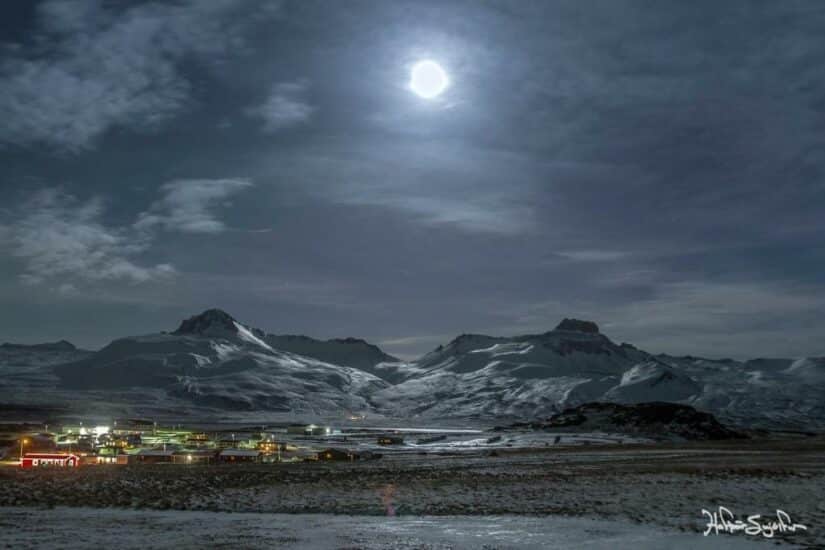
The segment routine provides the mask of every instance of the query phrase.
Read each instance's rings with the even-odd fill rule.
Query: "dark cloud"
[[[188,56],[210,59],[227,55],[243,46],[244,25],[238,24],[236,11],[251,7],[251,3],[236,1],[166,3],[111,7],[98,0],[51,0],[40,4],[35,38],[31,42],[8,49],[0,67],[0,116],[4,121],[0,134],[0,141],[8,145],[45,146],[76,152],[92,147],[107,130],[118,127],[152,131],[191,104],[192,83],[181,71],[180,64]]]
[[[288,2],[277,4],[223,0],[219,2],[41,2],[34,13],[9,14],[28,32],[8,32],[0,63],[0,158],[6,210],[0,210],[0,242],[13,260],[0,268],[0,291],[16,320],[0,327],[27,341],[46,336],[34,312],[47,307],[33,291],[48,287],[55,309],[95,313],[72,330],[97,346],[123,328],[125,315],[140,327],[163,328],[201,308],[219,306],[268,330],[325,336],[362,335],[408,357],[462,332],[514,333],[547,330],[565,316],[592,317],[612,336],[660,351],[739,356],[824,354],[817,336],[825,308],[823,182],[825,9],[813,2],[389,2]],[[409,66],[423,58],[436,59],[449,71],[451,86],[437,101],[423,101],[408,90]],[[55,188],[50,206],[31,189]],[[156,266],[174,265],[175,277],[161,277]]]
[[[46,189],[35,193],[33,197],[21,206],[22,216],[11,221],[4,231],[12,256],[22,259],[25,266],[19,278],[27,285],[49,284],[61,294],[75,294],[77,280],[84,283],[111,280],[121,280],[127,283],[142,283],[174,275],[174,268],[168,264],[149,266],[138,265],[130,258],[148,248],[149,242],[118,228],[108,227],[102,223],[104,203],[97,197],[84,202],[57,189]]]

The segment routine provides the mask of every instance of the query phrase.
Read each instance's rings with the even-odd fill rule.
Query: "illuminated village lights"
[[[23,450],[24,446],[28,444],[30,441],[26,438],[21,438],[20,443],[20,453],[19,460],[21,464],[23,461]]]

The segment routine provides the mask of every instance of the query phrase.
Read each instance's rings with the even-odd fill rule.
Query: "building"
[[[45,453],[27,453],[23,458],[21,462],[21,467],[26,469],[44,467],[61,467],[68,468],[79,467],[80,463],[80,456],[73,454]]]
[[[146,464],[169,463],[173,463],[174,459],[174,450],[147,449],[142,449],[135,455],[137,462]]]
[[[124,465],[128,465],[129,461],[129,456],[123,451],[121,447],[105,447],[98,450],[94,463],[102,465],[105,464]]]
[[[268,440],[262,440],[257,442],[256,445],[257,450],[270,454],[274,453],[278,453],[279,451],[284,450],[281,444],[276,441],[266,439]]]
[[[215,461],[216,451],[212,450],[197,449],[193,450],[183,450],[174,452],[173,457],[173,463],[176,464],[190,465],[201,464],[210,464]]]
[[[294,450],[283,452],[279,458],[279,462],[284,462],[288,463],[299,462],[317,461],[319,452],[308,449],[301,449],[295,448]]]
[[[156,422],[146,419],[119,419],[114,421],[112,431],[117,435],[140,434],[153,434],[157,428]]]
[[[323,461],[353,461],[359,458],[358,454],[346,450],[333,448],[329,448],[317,453],[318,460]]]
[[[218,461],[224,463],[256,463],[261,461],[262,452],[257,450],[243,449],[223,449],[218,454]]]

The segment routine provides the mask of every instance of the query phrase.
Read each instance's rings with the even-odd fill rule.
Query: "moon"
[[[449,85],[449,79],[445,70],[437,63],[431,60],[423,60],[416,63],[411,70],[409,88],[418,96],[425,99],[434,99],[445,91]]]

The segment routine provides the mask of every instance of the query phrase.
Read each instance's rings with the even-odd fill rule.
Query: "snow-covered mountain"
[[[117,339],[96,353],[76,350],[68,342],[36,346],[0,345],[0,408],[19,404],[65,404],[71,411],[109,410],[119,403],[121,410],[172,415],[197,414],[204,411],[258,411],[335,417],[346,411],[373,412],[396,418],[437,420],[474,418],[498,421],[504,418],[540,419],[588,402],[638,403],[655,401],[688,404],[737,425],[806,430],[825,430],[825,358],[720,360],[650,354],[628,344],[614,344],[593,322],[565,319],[553,330],[540,334],[505,337],[465,334],[414,361],[402,362],[358,339],[318,340],[302,336],[278,336],[247,326],[220,310],[209,310],[183,321],[176,331]]]
[[[385,381],[359,369],[337,365],[276,349],[265,341],[263,332],[240,323],[221,310],[213,309],[185,320],[175,332],[131,337],[116,340],[88,358],[53,368],[63,388],[75,390],[123,390],[129,388],[145,388],[164,391],[171,397],[202,407],[235,410],[256,410],[321,414],[351,410],[371,409],[368,396],[388,385]]]
[[[507,337],[463,335],[415,361],[393,366],[402,382],[378,392],[373,399],[379,404],[408,416],[443,417],[511,417],[534,418],[548,417],[565,408],[596,401],[631,403],[658,401],[689,404],[741,425],[807,430],[825,428],[825,359],[724,361],[651,355],[628,344],[617,345],[601,333],[595,323],[566,318],[553,330],[542,334]]]
[[[399,363],[399,359],[387,354],[378,347],[361,339],[349,337],[320,340],[302,335],[280,335],[268,334],[263,336],[263,340],[272,347],[279,350],[317,359],[326,362],[359,369],[370,373],[393,382],[392,377],[386,378],[387,374],[378,366],[384,363]]]

